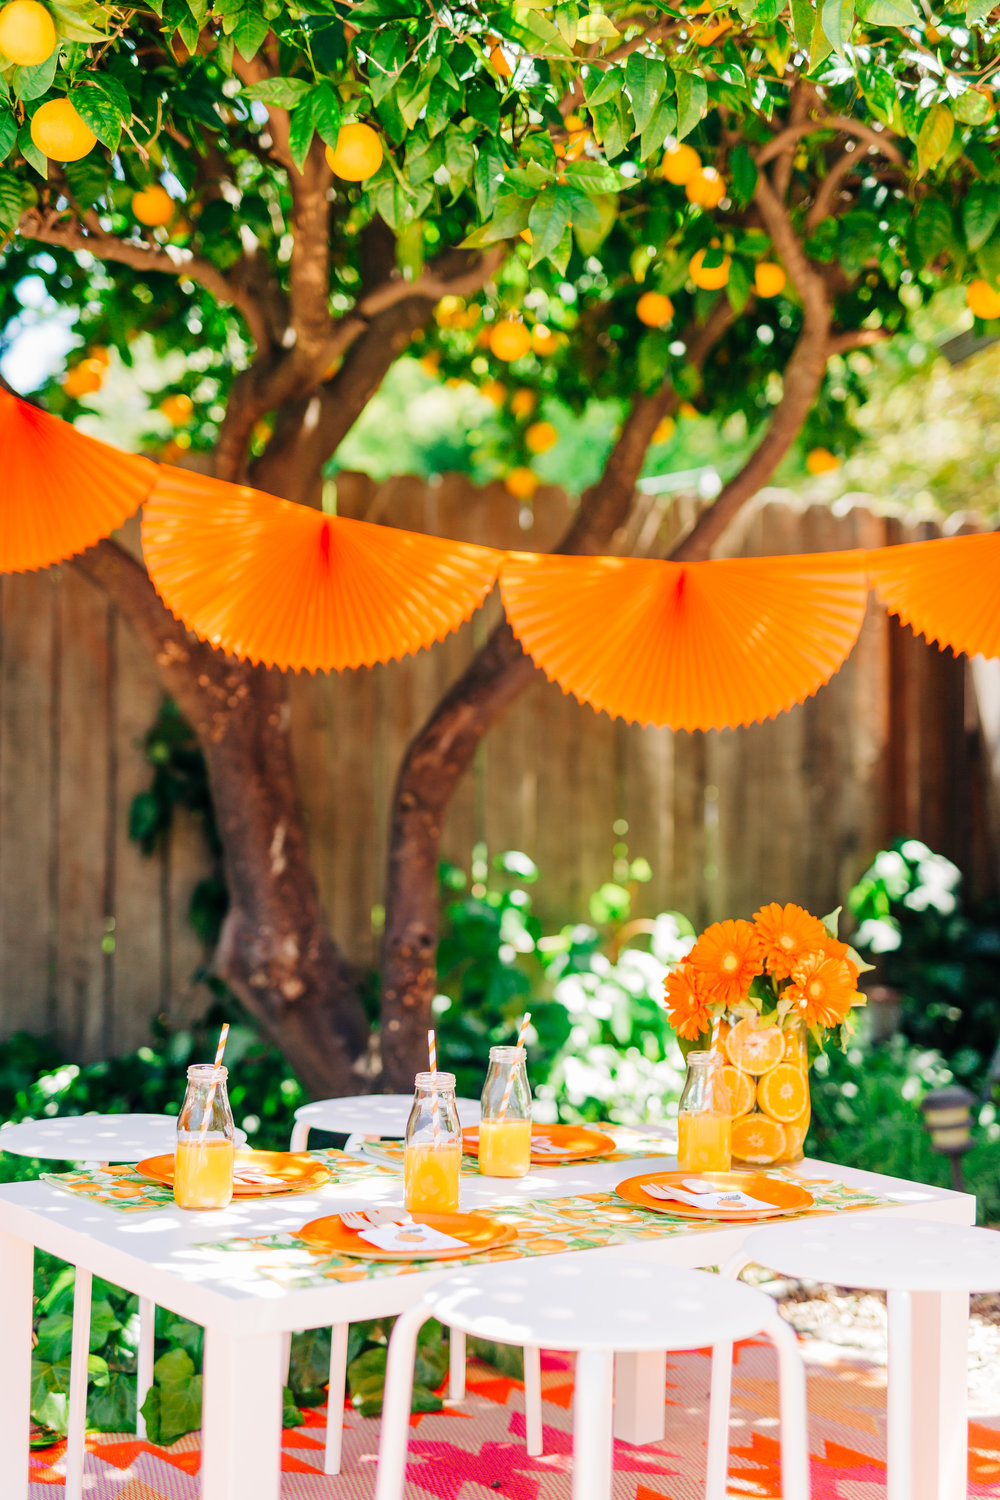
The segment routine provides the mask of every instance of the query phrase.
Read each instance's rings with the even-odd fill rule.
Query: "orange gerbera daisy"
[[[677,1035],[687,1040],[695,1040],[712,1030],[712,1015],[699,973],[686,961],[668,974],[664,984],[666,1004],[671,1024]]]
[[[807,955],[796,966],[791,977],[793,981],[782,992],[782,999],[791,1001],[793,1006],[803,1017],[808,1025],[831,1027],[840,1024],[848,1014],[857,991],[858,970],[855,964],[835,954],[820,951]]]
[[[741,919],[713,923],[702,934],[688,956],[688,961],[698,972],[709,1000],[730,1008],[746,998],[752,980],[763,971],[763,951],[757,932],[751,923]]]
[[[829,940],[829,936],[821,921],[797,905],[790,903],[782,906],[778,903],[771,903],[754,914],[753,922],[762,943],[768,971],[776,981],[790,977],[797,963],[808,954],[822,948]]]

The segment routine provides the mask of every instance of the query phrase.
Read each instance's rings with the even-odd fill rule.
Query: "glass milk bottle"
[[[428,1071],[416,1074],[414,1100],[406,1129],[404,1170],[405,1206],[410,1213],[457,1213],[459,1209],[459,1180],[462,1151],[461,1131],[455,1096],[455,1076],[449,1073]]]
[[[527,1079],[525,1049],[512,1046],[495,1046],[490,1049],[489,1067],[481,1098],[482,1115],[479,1130],[478,1168],[481,1174],[496,1177],[522,1177],[529,1172],[531,1147],[531,1094]]]
[[[235,1145],[235,1127],[227,1092],[228,1068],[199,1063],[187,1069],[187,1087],[178,1122],[174,1180],[174,1198],[181,1208],[195,1210],[226,1208],[232,1200]]]
[[[691,1051],[687,1057],[687,1074],[678,1109],[678,1166],[681,1171],[696,1172],[727,1172],[731,1169],[732,1141],[732,1126],[729,1092],[723,1079],[723,1059],[717,1051]]]

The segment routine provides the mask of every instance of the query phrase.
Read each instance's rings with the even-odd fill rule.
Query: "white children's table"
[[[37,1246],[200,1324],[206,1328],[201,1472],[202,1500],[279,1500],[281,1427],[284,1339],[291,1331],[399,1314],[455,1268],[444,1261],[434,1270],[293,1289],[259,1276],[250,1257],[205,1248],[206,1242],[295,1231],[312,1218],[374,1203],[401,1201],[401,1179],[388,1173],[287,1198],[243,1201],[217,1213],[185,1213],[170,1206],[127,1215],[38,1180],[0,1186],[0,1495],[3,1500],[27,1500],[33,1249]],[[966,1500],[968,1295],[919,1293],[913,1302],[913,1500]],[[533,1169],[527,1178],[514,1182],[462,1177],[462,1207],[467,1209],[611,1190],[628,1176],[673,1168],[672,1157]],[[597,1295],[615,1257],[648,1258],[666,1266],[715,1267],[729,1259],[756,1225],[729,1224],[621,1245],[566,1251],[589,1258]],[[866,1192],[891,1199],[891,1206],[854,1211],[940,1219],[960,1224],[974,1223],[974,1197],[815,1161],[804,1162],[803,1175],[838,1179]],[[616,1376],[615,1434],[636,1445],[660,1440],[665,1432],[664,1356],[640,1354],[618,1358]]]

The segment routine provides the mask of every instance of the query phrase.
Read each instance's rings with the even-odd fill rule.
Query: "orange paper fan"
[[[370,665],[406,655],[439,640],[469,617],[489,592],[503,554],[492,549],[332,516],[253,490],[164,466],[143,516],[143,551],[154,585],[171,611],[203,639],[240,658],[291,669],[326,670]]]
[[[138,508],[156,480],[156,466],[147,459],[121,452],[76,430],[71,426],[0,389],[0,572],[18,572],[43,568],[84,551],[109,534]]]
[[[863,551],[805,556],[723,560],[684,564],[636,559],[555,557],[512,553],[501,567],[501,589],[507,616],[522,645],[545,674],[586,703],[628,720],[683,729],[724,728],[770,717],[813,694],[839,668],[851,650],[865,614],[868,588]]]
[[[916,631],[956,651],[989,656],[1000,656],[1000,532],[945,538],[881,548],[867,554],[872,585],[887,608]]]

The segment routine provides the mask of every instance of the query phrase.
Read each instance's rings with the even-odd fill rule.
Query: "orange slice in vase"
[[[760,1078],[757,1087],[757,1101],[760,1109],[772,1119],[784,1124],[793,1122],[801,1116],[807,1104],[807,1086],[805,1077],[801,1068],[791,1063],[781,1063]]]
[[[732,1131],[732,1158],[754,1165],[766,1165],[772,1163],[786,1151],[786,1139],[784,1126],[765,1115],[753,1114],[734,1121]]]
[[[730,1096],[730,1113],[734,1119],[745,1114],[753,1107],[755,1096],[753,1079],[745,1073],[732,1066],[724,1066],[723,1071],[723,1079]]]
[[[730,1061],[737,1070],[755,1075],[763,1074],[780,1062],[784,1053],[784,1036],[777,1026],[758,1027],[755,1017],[747,1017],[739,1022],[730,1033],[726,1041],[726,1051]]]

